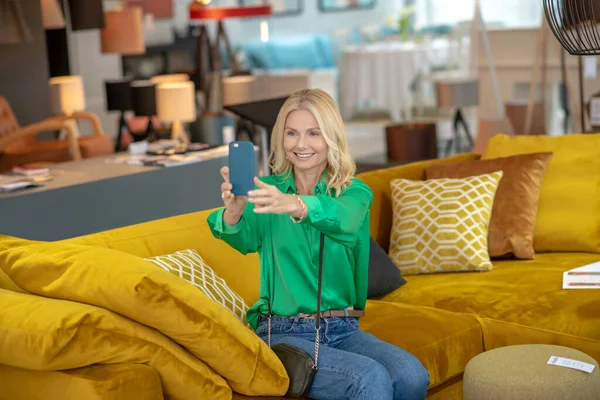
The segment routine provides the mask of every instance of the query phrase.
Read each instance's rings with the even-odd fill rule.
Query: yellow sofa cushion
[[[475,272],[406,276],[407,284],[382,298],[387,301],[427,306],[453,311],[478,315],[484,321],[486,348],[492,348],[502,345],[526,343],[552,343],[576,348],[600,361],[600,290],[562,290],[562,273],[570,269],[600,261],[600,255],[589,253],[538,253],[535,260],[513,260],[493,261],[493,270],[483,274]]]
[[[534,247],[536,252],[551,251],[567,251],[600,252],[600,134],[573,134],[555,137],[545,136],[513,136],[501,134],[491,138],[481,159],[488,159],[529,153],[552,152],[553,156],[548,164],[541,188],[534,234]]]
[[[29,370],[50,371],[69,369],[98,364],[141,363],[156,369],[160,377],[165,395],[175,399],[203,398],[228,399],[233,395],[226,382],[202,362],[186,352],[179,346],[154,330],[104,309],[71,301],[52,299],[0,289],[0,303],[3,307],[0,316],[0,364]]]
[[[145,364],[124,364],[93,365],[86,367],[60,371],[38,371],[0,365],[0,400],[46,400],[50,399],[71,400],[163,400],[163,395],[160,377],[155,369]]]
[[[502,171],[459,179],[446,178],[423,181],[396,179],[391,181],[394,216],[390,243],[389,256],[393,263],[401,270],[403,275],[460,271],[487,271],[492,268],[488,248],[488,231],[496,191],[503,175]]]
[[[189,283],[139,257],[118,251],[108,249],[61,243],[27,242],[20,239],[0,237],[0,268],[15,284],[29,292],[42,296],[70,300],[109,309],[157,330],[171,338],[223,376],[234,391],[249,395],[276,395],[285,393],[289,382],[286,372],[278,358],[260,338],[238,321],[233,314]]]
[[[438,386],[463,372],[465,367],[469,360],[484,351],[481,326],[475,317],[433,308],[374,300],[367,300],[366,315],[360,319],[361,329],[376,336],[380,339],[400,347],[415,355],[423,364],[430,374],[430,388]]]
[[[426,168],[432,165],[452,163],[475,160],[480,156],[473,154],[460,154],[446,158],[424,161],[383,169],[370,171],[357,175],[373,192],[373,199],[370,212],[370,226],[371,236],[380,244],[383,249],[387,251],[389,247],[393,216],[390,180],[397,179],[425,180]]]
[[[62,241],[66,243],[108,248],[118,250],[144,258],[174,253],[183,249],[191,249],[196,250],[218,275],[226,281],[229,287],[241,296],[247,304],[252,305],[259,299],[260,273],[259,259],[256,253],[245,255],[232,250],[228,244],[221,240],[216,239],[209,229],[207,222],[207,216],[214,210],[206,210],[147,222],[101,232]]]
[[[207,296],[233,313],[239,321],[248,327],[250,326],[246,319],[246,314],[248,310],[248,306],[240,296],[232,290],[222,278],[217,275],[214,271],[203,259],[196,250],[189,249],[170,254],[152,257],[146,259],[164,270],[172,273],[190,283],[200,290]]]

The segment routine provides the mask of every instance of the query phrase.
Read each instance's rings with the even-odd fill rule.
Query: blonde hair
[[[283,146],[285,124],[288,116],[293,111],[303,109],[312,113],[318,124],[322,135],[328,146],[327,163],[327,190],[337,196],[350,184],[356,170],[356,166],[349,150],[343,122],[340,112],[333,99],[324,91],[320,89],[303,89],[292,94],[284,103],[279,113],[272,132],[270,153],[269,160],[273,173],[285,175],[293,173],[293,164],[286,156]]]

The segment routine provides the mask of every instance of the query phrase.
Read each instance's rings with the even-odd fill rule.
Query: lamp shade
[[[0,45],[5,45],[29,42],[33,40],[29,27],[27,25],[20,2],[2,0],[0,3]]]
[[[191,80],[188,74],[166,74],[164,75],[159,75],[151,77],[150,80],[157,85],[163,83],[183,82]]]
[[[133,81],[131,85],[132,107],[133,111],[136,116],[152,116],[156,115],[156,103],[155,84],[150,81]]]
[[[258,82],[256,76],[237,76],[233,77],[229,77],[223,78],[223,105],[231,105],[249,103],[258,100],[259,92]]]
[[[43,27],[48,30],[51,29],[60,29],[65,27],[65,22],[62,10],[57,0],[41,0],[41,4],[42,16]]]
[[[183,82],[163,83],[158,85],[156,89],[156,105],[158,118],[164,121],[178,122],[191,122],[197,119],[195,99],[195,87],[192,81]]]
[[[462,79],[449,79],[439,80],[435,82],[437,101],[437,106],[440,108],[447,108],[451,109],[465,107],[476,106],[479,104],[478,91],[478,83],[477,79],[460,78]]]
[[[103,29],[105,26],[104,12],[102,0],[87,0],[83,1],[79,0],[69,0],[69,10],[72,30],[75,31],[97,29]]]
[[[543,0],[543,4],[546,20],[550,28],[557,40],[566,51],[572,55],[600,55],[600,43],[598,39],[600,32],[600,0]]]
[[[117,10],[110,10],[105,12],[105,18],[106,24],[105,28],[101,30],[101,48],[103,53],[107,53],[127,55],[141,54],[145,53],[145,47],[143,29],[143,16],[142,9],[138,7],[129,7]]]
[[[50,104],[52,113],[57,114],[64,114],[68,115],[77,112],[85,110],[85,100],[83,84],[81,76],[60,76],[49,79]]]
[[[105,81],[106,103],[106,107],[107,111],[128,111],[133,109],[132,103],[131,84],[130,80],[124,79],[126,80],[117,80]]]

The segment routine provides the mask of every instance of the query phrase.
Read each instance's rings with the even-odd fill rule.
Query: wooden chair
[[[99,119],[95,114],[86,112],[76,113],[70,116],[56,116],[37,123],[22,127],[18,123],[6,99],[0,95],[0,172],[10,170],[15,166],[41,162],[48,163],[54,163],[93,157],[113,153],[114,147],[111,137],[103,133]],[[91,135],[78,137],[66,120],[70,118],[88,120],[91,124],[95,132]],[[64,130],[67,134],[67,140],[52,140],[42,141],[36,140],[36,136],[42,132],[53,130]]]

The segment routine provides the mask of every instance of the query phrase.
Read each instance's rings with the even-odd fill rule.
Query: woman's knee
[[[359,378],[355,380],[350,398],[355,399],[393,399],[393,381],[387,369],[382,365],[375,361],[373,361],[364,366],[364,369]]]
[[[425,399],[428,389],[430,381],[430,377],[429,372],[425,369],[420,361],[415,357],[409,364],[404,366],[404,368],[399,368],[394,371],[390,371],[391,378],[393,382],[395,400],[418,400]]]

